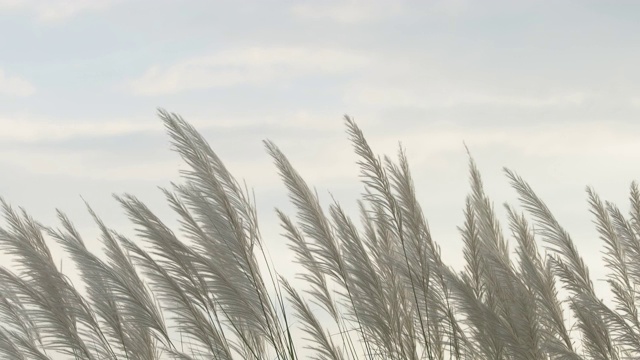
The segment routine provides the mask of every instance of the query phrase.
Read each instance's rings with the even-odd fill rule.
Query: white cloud
[[[18,150],[3,150],[0,154],[0,164],[15,166],[34,174],[51,174],[91,180],[96,179],[121,181],[132,180],[175,179],[178,175],[178,170],[186,166],[181,160],[169,159],[169,146],[158,152],[158,156],[144,160],[130,160],[124,161],[118,150],[110,147],[97,150],[72,150],[57,148],[54,142],[45,150],[29,146],[44,141],[62,142],[76,138],[117,136],[141,132],[163,133],[165,129],[161,121],[153,116],[142,118],[91,119],[91,121],[67,120],[22,115],[20,116],[0,116],[0,141],[10,141],[23,143]],[[323,129],[339,126],[341,122],[326,115],[311,114],[301,111],[280,117],[270,116],[258,118],[213,118],[196,116],[185,119],[200,131],[205,131],[209,128],[238,128],[247,129],[249,135],[244,137],[241,131],[237,132],[238,141],[258,141],[251,133],[251,126],[273,126],[276,134],[279,127],[295,129]],[[280,180],[272,164],[261,146],[258,146],[258,153],[232,163],[230,169],[241,178],[246,177],[263,186],[280,185]],[[313,180],[334,179],[334,175],[312,166],[307,169]],[[328,165],[332,162],[331,153],[313,155],[313,162],[324,163]],[[334,170],[338,170],[338,176],[351,167],[350,163],[338,165],[334,162],[331,166]],[[281,141],[282,145],[291,141]]]
[[[212,55],[192,58],[167,67],[153,66],[141,77],[130,82],[129,87],[133,93],[145,95],[153,95],[175,93],[187,90],[230,86],[244,84],[263,84],[277,80],[281,81],[290,79],[307,74],[316,74],[339,73],[352,71],[368,63],[367,57],[351,51],[321,48],[289,47],[254,47],[250,48],[223,51]]]
[[[560,84],[527,78],[527,86],[502,78],[495,78],[462,72],[454,65],[446,63],[427,55],[421,55],[410,58],[393,54],[385,54],[375,57],[364,76],[343,87],[343,99],[349,104],[364,105],[369,108],[408,107],[417,109],[452,108],[468,105],[508,106],[527,108],[539,108],[555,106],[580,106],[599,93],[597,88],[587,87],[582,84]]]
[[[397,132],[398,124],[390,124],[373,133],[365,122],[359,124],[374,152],[381,155],[385,154],[394,158],[397,153],[399,140],[406,150],[414,171],[425,167],[442,170],[464,165],[465,159],[463,141],[469,146],[472,153],[496,154],[500,153],[519,158],[519,164],[529,160],[532,164],[545,163],[560,158],[601,165],[603,169],[615,159],[623,163],[634,163],[640,160],[640,145],[634,135],[640,131],[640,125],[601,123],[566,123],[528,124],[517,127],[487,127],[480,123],[475,126],[461,126],[448,123],[439,123],[407,127]],[[306,181],[311,185],[328,184],[352,184],[357,177],[356,157],[338,122],[334,122],[335,136],[329,136],[314,140],[312,144],[306,143],[303,147],[297,139],[275,141]],[[260,153],[256,153],[249,161],[230,163],[229,169],[241,178],[245,178],[249,184],[262,187],[281,186],[281,181],[275,173],[275,169],[271,162]],[[453,165],[449,161],[455,154],[460,155],[460,162]],[[569,174],[580,167],[576,164],[576,168],[562,170],[562,174]],[[492,158],[484,158],[484,163],[491,162]],[[245,140],[239,138],[237,142],[241,145]],[[499,162],[500,167],[508,164]]]
[[[349,0],[351,1],[328,2],[308,2],[295,4],[291,9],[292,14],[297,17],[305,19],[327,19],[341,23],[361,23],[374,21],[396,15],[402,10],[402,2],[373,1],[369,1]]]
[[[463,154],[462,140],[466,142],[474,153],[478,151],[501,151],[539,162],[560,157],[605,164],[615,159],[624,163],[632,163],[639,160],[640,146],[633,135],[640,131],[640,127],[632,124],[576,123],[531,123],[516,127],[486,127],[479,122],[477,126],[463,126],[446,123],[416,124],[406,127],[388,124],[381,128],[371,127],[365,122],[359,122],[368,140],[376,153],[394,155],[397,151],[398,141],[402,141],[414,169],[425,166],[444,169],[452,165],[446,162],[452,154]],[[18,166],[35,174],[56,174],[77,178],[119,180],[136,180],[177,178],[177,169],[185,167],[181,160],[168,158],[168,149],[157,157],[125,162],[109,148],[96,151],[82,151],[50,148],[45,151],[35,148],[22,147],[19,151],[3,151],[0,155],[0,163]],[[283,127],[297,128],[335,129],[335,134],[326,133],[300,149],[300,140],[294,137],[275,139],[276,143],[310,184],[323,184],[352,183],[357,177],[357,169],[354,164],[355,158],[338,119],[300,112],[282,118]],[[58,122],[51,120],[0,119],[0,128],[7,129],[0,134],[0,140],[7,139],[34,143],[44,140],[63,140],[76,137],[119,135],[142,131],[160,132],[164,129],[160,121],[132,119],[91,122]],[[235,160],[226,159],[232,173],[263,189],[280,186],[281,182],[272,163],[261,147],[248,146],[246,151],[251,152]],[[198,130],[206,130],[209,126],[236,127],[238,123],[230,120],[214,123],[203,118],[188,119]],[[250,129],[251,125],[264,125],[264,120],[240,119],[241,126]],[[256,139],[249,130],[247,137],[238,132],[236,141],[239,145]],[[266,124],[275,124],[276,118],[266,118]]]
[[[152,121],[133,118],[98,121],[62,121],[54,119],[38,118],[27,116],[0,116],[0,126],[3,130],[0,134],[0,139],[24,142],[36,142],[46,140],[64,140],[78,137],[95,136],[108,136],[119,135],[143,131],[160,131],[164,129],[160,121]]]
[[[90,137],[103,137],[116,136],[142,132],[165,132],[162,121],[153,113],[149,116],[120,118],[96,118],[89,120],[62,120],[55,118],[30,115],[0,115],[0,126],[3,130],[0,134],[0,140],[28,143],[35,143],[39,141],[62,141],[75,138]],[[199,130],[205,130],[211,127],[229,129],[249,128],[253,126],[264,126],[273,127],[276,131],[281,128],[296,129],[315,129],[322,130],[333,129],[340,124],[339,115],[329,114],[310,113],[306,111],[294,111],[286,114],[276,116],[268,114],[257,117],[240,117],[197,115],[188,117],[184,119]]]
[[[28,81],[16,76],[7,76],[0,68],[0,94],[10,95],[24,97],[29,96],[35,93],[35,87],[30,83]]]
[[[373,85],[361,85],[349,87],[345,92],[344,96],[347,101],[352,101],[367,105],[383,107],[398,106],[418,108],[453,107],[463,105],[493,105],[527,107],[531,108],[561,105],[581,105],[587,96],[583,92],[577,91],[545,96],[535,96],[517,93],[508,95],[496,91],[492,93],[486,90],[475,90],[470,86],[464,88],[442,87],[429,84],[433,86],[425,87],[408,86],[402,87],[397,87]]]
[[[366,125],[362,126],[368,139],[374,145],[376,153],[395,154],[400,140],[410,154],[410,160],[417,162],[427,162],[440,161],[448,153],[459,153],[463,151],[463,141],[468,145],[472,153],[488,149],[542,159],[562,158],[581,160],[597,160],[609,162],[613,159],[617,161],[640,161],[640,146],[635,135],[640,131],[640,125],[635,123],[597,122],[577,123],[573,122],[557,123],[530,123],[515,127],[490,127],[478,121],[477,125],[456,125],[449,123],[434,123],[402,128],[401,132],[391,130],[391,125],[379,130],[374,134],[368,134]],[[388,135],[393,132],[393,136]]]
[[[277,115],[268,113],[257,116],[251,116],[243,117],[239,116],[227,117],[196,116],[185,119],[199,129],[205,129],[212,126],[226,128],[233,128],[248,127],[256,125],[265,126],[276,128],[302,129],[309,130],[313,129],[320,130],[335,130],[337,125],[339,126],[342,114],[336,111],[332,113],[311,112],[304,110],[287,112],[278,112]]]
[[[104,157],[110,151],[107,148],[100,152],[56,150],[27,150],[23,149],[19,151],[3,151],[0,155],[0,163],[5,167],[9,165],[18,167],[36,175],[60,175],[71,178],[78,178],[90,180],[109,180],[114,181],[167,179],[176,178],[181,161],[174,160],[164,160],[160,158],[142,163],[122,164],[121,159],[109,158]]]
[[[110,6],[114,3],[121,0],[0,0],[0,10],[4,9],[15,10],[26,10],[34,14],[39,21],[44,22],[55,22],[65,20],[74,17],[83,12],[101,10]]]

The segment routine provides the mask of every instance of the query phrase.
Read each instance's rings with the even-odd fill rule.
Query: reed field
[[[0,359],[81,359],[85,360],[224,359],[430,359],[524,360],[553,359],[615,360],[640,358],[640,322],[637,286],[640,282],[640,190],[635,182],[630,185],[629,204],[623,207],[604,201],[590,188],[586,189],[592,219],[600,237],[610,295],[597,294],[588,268],[571,237],[524,179],[510,169],[503,170],[520,202],[506,207],[508,218],[501,222],[483,188],[481,176],[470,153],[469,158],[470,189],[463,208],[465,222],[458,227],[463,244],[464,270],[457,271],[443,261],[437,239],[433,239],[417,198],[404,149],[394,156],[378,156],[355,121],[345,116],[344,125],[357,157],[363,187],[359,218],[352,218],[337,201],[322,207],[317,195],[273,142],[264,142],[294,206],[294,214],[277,210],[283,238],[288,244],[301,271],[295,282],[280,275],[261,239],[252,191],[236,180],[200,133],[179,115],[158,110],[174,148],[188,166],[180,181],[162,191],[180,224],[180,229],[169,229],[149,208],[132,194],[115,197],[137,231],[132,239],[106,226],[87,203],[101,235],[102,249],[90,249],[65,213],[58,212],[59,224],[43,224],[2,199],[4,222],[0,229],[0,252],[13,260],[0,268]],[[81,283],[67,277],[51,254],[51,241],[63,248],[76,269]]]

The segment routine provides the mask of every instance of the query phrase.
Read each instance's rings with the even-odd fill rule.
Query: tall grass
[[[631,208],[627,216],[613,204],[601,200],[592,189],[586,189],[594,221],[602,240],[613,304],[606,305],[596,294],[588,269],[571,238],[531,187],[514,172],[504,169],[525,213],[507,205],[508,237],[484,191],[479,171],[470,156],[470,191],[463,209],[465,222],[458,228],[464,244],[465,268],[459,273],[444,263],[418,203],[406,156],[400,149],[397,160],[377,157],[354,121],[345,117],[347,132],[357,155],[364,189],[359,205],[360,218],[354,221],[337,202],[323,209],[316,195],[273,142],[265,142],[297,211],[290,216],[277,209],[283,233],[302,271],[298,276],[307,286],[298,290],[271,265],[258,228],[254,203],[248,191],[237,182],[200,134],[179,116],[159,110],[174,148],[189,166],[180,183],[162,191],[180,221],[180,234],[175,233],[132,194],[115,197],[135,226],[137,239],[130,239],[107,227],[87,204],[100,232],[105,253],[100,256],[89,249],[69,219],[59,211],[60,227],[47,227],[2,201],[6,225],[0,229],[0,248],[14,263],[0,269],[0,354],[2,359],[125,359],[129,360],[176,359],[414,359],[640,359],[640,321],[636,285],[640,283],[640,191],[634,182],[630,191]],[[83,283],[74,285],[55,264],[46,241],[57,241],[73,260]],[[508,240],[515,243],[515,252],[508,251]]]

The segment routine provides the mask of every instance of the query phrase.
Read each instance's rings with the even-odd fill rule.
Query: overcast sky
[[[0,0],[0,195],[16,206],[22,206],[45,225],[56,225],[55,208],[65,210],[91,245],[97,231],[81,200],[82,195],[109,226],[127,235],[132,227],[110,194],[134,193],[171,225],[175,220],[157,187],[176,181],[183,162],[169,148],[168,138],[156,113],[157,106],[180,114],[198,128],[237,177],[255,190],[262,232],[280,271],[290,270],[273,207],[291,210],[283,186],[260,140],[273,139],[327,204],[330,192],[351,211],[362,188],[342,119],[343,114],[353,115],[377,153],[395,155],[399,140],[406,147],[420,199],[434,237],[441,246],[446,261],[460,269],[462,243],[456,227],[462,225],[464,198],[468,191],[468,163],[463,141],[467,144],[482,173],[488,193],[502,216],[504,201],[514,202],[515,195],[501,169],[504,165],[525,177],[574,238],[596,277],[601,277],[600,245],[588,211],[584,186],[591,185],[605,199],[616,201],[626,212],[629,183],[639,178],[640,150],[640,2],[632,1],[320,1]]]

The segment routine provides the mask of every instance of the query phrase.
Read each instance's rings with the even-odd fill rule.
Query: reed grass
[[[254,202],[248,190],[240,186],[202,136],[179,115],[158,110],[175,149],[190,167],[182,173],[182,182],[162,191],[180,223],[179,234],[170,229],[142,202],[130,194],[116,197],[138,232],[132,240],[107,227],[87,203],[87,207],[101,233],[102,257],[89,248],[66,215],[58,211],[59,228],[45,226],[1,201],[6,224],[0,230],[0,250],[12,258],[12,266],[0,267],[0,359],[115,359],[138,360],[171,359],[410,359],[558,359],[611,360],[640,358],[640,322],[637,287],[640,282],[640,190],[635,182],[630,187],[630,211],[626,215],[614,204],[601,200],[591,188],[586,189],[592,217],[603,244],[612,302],[607,305],[596,293],[589,272],[572,239],[529,185],[511,169],[504,172],[518,195],[521,210],[506,204],[508,227],[503,228],[487,195],[473,158],[469,155],[470,191],[464,206],[464,223],[458,228],[464,245],[465,268],[459,272],[444,263],[418,202],[407,159],[401,148],[397,160],[376,156],[356,122],[345,116],[346,131],[356,153],[364,190],[359,203],[359,219],[352,219],[336,201],[324,209],[317,196],[274,143],[264,141],[296,209],[292,215],[276,210],[283,233],[301,270],[298,278],[307,286],[297,290],[271,263],[260,234]],[[74,262],[83,284],[74,284],[54,262],[47,241],[58,242]],[[508,251],[510,241],[516,250]]]

